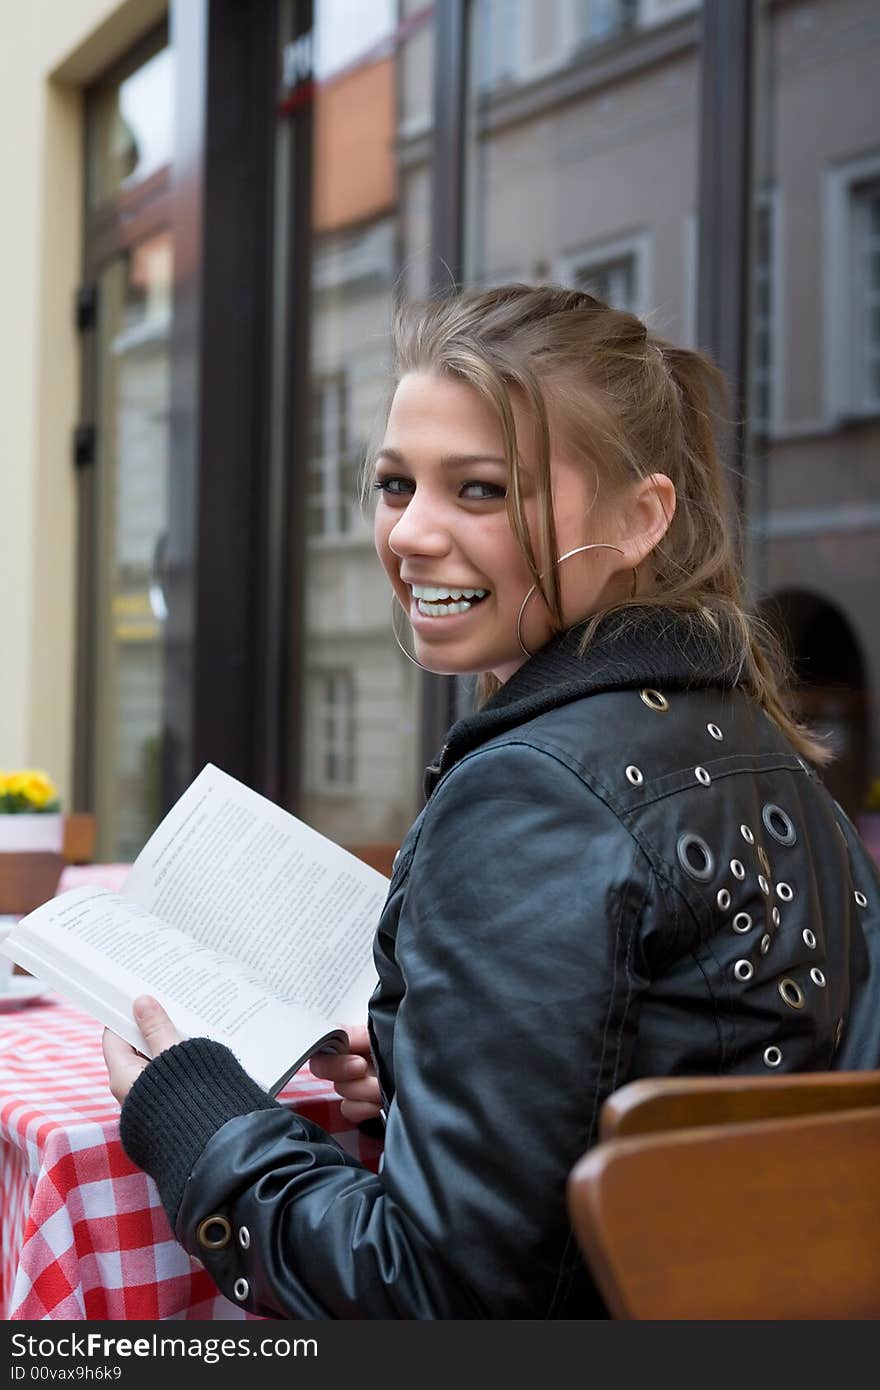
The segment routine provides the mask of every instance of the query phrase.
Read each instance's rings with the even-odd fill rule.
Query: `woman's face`
[[[396,595],[411,619],[417,660],[438,675],[492,671],[504,682],[525,660],[517,638],[517,613],[533,582],[509,522],[505,503],[507,475],[500,427],[491,408],[465,383],[447,376],[415,372],[404,376],[396,391],[375,468],[374,486],[379,490],[374,522],[375,546]],[[554,513],[559,555],[592,541],[615,541],[613,534],[597,532],[598,514],[592,506],[595,485],[584,465],[569,461],[551,441],[551,473]],[[612,586],[628,583],[627,561],[612,549],[596,549],[565,561],[558,569],[566,627],[583,619],[599,606]],[[538,556],[538,506],[530,423],[526,409],[514,404],[524,510],[534,549]],[[523,642],[533,653],[552,636],[549,611],[536,590],[526,606],[521,627]]]

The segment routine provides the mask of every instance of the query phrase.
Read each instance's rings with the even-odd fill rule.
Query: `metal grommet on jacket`
[[[788,1006],[797,1010],[804,1008],[806,1002],[804,994],[798,983],[787,976],[778,983],[778,991],[781,997]]]
[[[228,1219],[220,1214],[213,1214],[200,1221],[196,1232],[198,1243],[207,1250],[219,1250],[225,1248],[229,1243],[232,1237],[232,1226]]]
[[[248,1281],[243,1277],[239,1277],[235,1282],[233,1289],[234,1296],[239,1302],[243,1301],[248,1297],[250,1290]]]
[[[250,1247],[251,1239],[249,1229],[245,1226],[240,1226],[238,1233],[238,1240],[242,1249],[246,1250]]]
[[[702,837],[692,832],[683,832],[679,837],[677,843],[677,855],[680,865],[690,877],[697,881],[704,882],[711,880],[715,871],[715,860],[711,848]]]
[[[767,803],[762,810],[762,820],[769,833],[781,844],[785,846],[793,846],[797,840],[797,836],[794,825],[789,815],[779,806],[773,803]]]

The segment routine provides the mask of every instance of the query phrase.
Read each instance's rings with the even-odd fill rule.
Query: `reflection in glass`
[[[876,79],[880,47],[875,8],[858,0],[759,6],[755,193],[752,243],[750,448],[748,465],[749,559],[753,591],[787,645],[794,667],[794,697],[803,716],[825,733],[838,756],[822,777],[846,810],[860,822],[870,819],[880,771],[880,652],[877,641],[876,600],[880,575],[880,91]]]
[[[305,635],[300,726],[303,778],[298,814],[343,845],[400,842],[416,811],[418,674],[395,645],[391,631],[391,592],[373,547],[371,518],[358,501],[360,465],[383,422],[392,367],[389,332],[395,292],[412,291],[428,252],[421,215],[428,181],[428,154],[402,165],[399,151],[415,144],[430,126],[430,56],[428,15],[424,6],[403,6],[416,16],[405,32],[395,35],[396,6],[386,2],[364,7],[349,0],[317,0],[315,7],[316,74],[310,346],[310,403],[306,496]]]
[[[171,162],[173,137],[173,50],[166,46],[119,83],[96,91],[92,101],[89,147],[89,201],[94,207],[122,190],[142,182]]]
[[[160,812],[159,753],[162,701],[164,595],[162,588],[162,557],[168,505],[169,341],[171,314],[171,237],[166,230],[140,243],[110,263],[100,276],[98,364],[98,546],[94,626],[96,643],[95,806],[99,834],[98,857],[126,862],[134,857],[158,821]]]
[[[681,343],[692,339],[695,310],[697,118],[699,74],[696,27],[682,22],[699,8],[692,0],[631,4],[624,0],[551,0],[539,6],[512,0],[474,0],[471,11],[466,220],[466,280],[486,287],[508,280],[565,283],[648,318],[655,330]],[[667,37],[662,61],[645,44],[646,34],[664,29]],[[609,82],[605,65],[613,53],[617,78]]]

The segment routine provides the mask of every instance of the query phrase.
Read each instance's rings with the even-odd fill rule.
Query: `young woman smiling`
[[[315,1060],[313,1068],[334,1080],[352,1119],[387,1115],[382,1172],[366,1172],[326,1134],[268,1098],[223,1047],[200,1038],[181,1042],[156,1001],[139,1000],[135,1014],[155,1060],[149,1064],[109,1033],[104,1047],[128,1154],[154,1176],[178,1238],[247,1309],[270,1316],[343,1318],[576,1318],[603,1313],[566,1221],[565,1182],[572,1164],[596,1137],[600,1105],[613,1089],[639,1076],[859,1068],[880,1066],[880,877],[849,822],[811,769],[828,755],[786,711],[770,647],[744,609],[729,508],[711,424],[723,397],[719,376],[704,358],[655,339],[638,319],[574,291],[514,285],[408,308],[397,321],[398,373],[382,442],[365,480],[375,491],[375,537],[399,622],[411,624],[414,659],[432,672],[479,674],[478,710],[455,724],[426,779],[426,804],[402,845],[374,942],[379,985],[349,1057]],[[205,1248],[199,1234],[212,1216],[229,1226],[222,1249]]]

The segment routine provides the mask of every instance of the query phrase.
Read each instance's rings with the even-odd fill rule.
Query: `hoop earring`
[[[394,638],[398,646],[404,655],[409,661],[425,671],[430,671],[430,668],[426,667],[407,651],[400,638],[397,630],[396,615],[398,611],[401,611],[401,606],[396,596],[392,594],[392,604],[391,627]]]
[[[516,634],[521,650],[526,658],[530,658],[534,653],[529,651],[522,640],[521,627],[522,620],[527,603],[537,588],[537,582],[530,587],[522,602],[517,619]],[[554,563],[554,567],[576,554],[598,548],[607,548],[624,555],[623,549],[609,543],[592,543],[571,550],[558,558]],[[630,598],[635,597],[637,586],[637,573],[634,567],[633,572],[633,583]],[[542,573],[541,578],[545,578]]]

